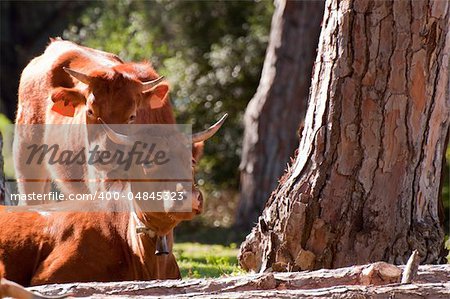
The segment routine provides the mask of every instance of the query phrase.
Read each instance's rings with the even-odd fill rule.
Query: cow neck
[[[130,219],[132,219],[135,224],[135,230],[136,234],[140,235],[141,234],[145,234],[149,236],[150,237],[154,237],[156,236],[156,232],[152,230],[152,229],[145,225],[144,221],[141,218],[143,214],[143,213],[140,208],[134,201],[130,201]]]
[[[132,228],[133,232],[139,235],[145,234],[152,238],[156,236],[156,232],[150,228],[146,226],[144,221],[142,219],[143,212],[141,211],[140,207],[136,204],[134,200],[128,202],[128,206],[130,214],[130,229]],[[124,192],[128,194],[131,190],[129,182],[119,180],[114,182],[111,186],[110,189],[118,191],[120,193]]]
[[[131,263],[134,279],[145,280],[151,279],[154,274],[152,270],[152,262],[148,260],[150,254],[154,255],[155,248],[150,245],[153,242],[148,238],[154,238],[157,234],[152,230],[146,226],[139,216],[143,214],[139,207],[133,200],[129,202],[130,213],[128,229],[128,233],[129,245],[134,255],[131,260]]]

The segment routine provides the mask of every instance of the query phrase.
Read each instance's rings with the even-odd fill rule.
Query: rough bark
[[[450,44],[449,1],[383,1],[351,0],[347,1],[327,0],[311,89],[310,100],[298,156],[270,198],[257,224],[241,247],[239,261],[245,269],[265,271],[269,268],[280,271],[285,270],[332,268],[381,260],[397,264],[404,264],[414,249],[418,250],[422,264],[439,262],[444,239],[443,229],[438,214],[442,159],[449,126],[449,62]]]
[[[344,296],[348,298],[384,298],[388,297],[403,298],[448,298],[450,291],[450,265],[428,266],[421,266],[413,284],[400,284],[395,282],[399,280],[402,271],[395,266],[383,263],[332,270],[322,270],[310,272],[274,273],[255,274],[215,279],[197,279],[137,282],[99,283],[78,283],[50,285],[28,288],[46,295],[59,295],[69,293],[74,296],[79,297],[103,298],[107,297],[126,298],[157,298],[191,298],[284,298],[301,297],[328,298],[333,296]],[[397,276],[382,280],[387,277],[382,271],[377,271],[368,279],[371,269],[385,269],[393,266],[397,271]]]
[[[295,1],[277,0],[274,14],[272,20],[270,38],[263,68],[261,80],[257,91],[246,110],[244,119],[245,127],[241,165],[241,193],[236,224],[240,229],[249,231],[262,210],[265,202],[275,187],[286,166],[298,145],[298,136],[297,131],[305,114],[312,68],[315,57],[324,6],[324,1]]]

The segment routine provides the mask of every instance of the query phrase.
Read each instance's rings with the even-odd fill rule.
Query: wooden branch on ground
[[[412,254],[408,260],[404,270],[403,273],[401,283],[411,283],[417,273],[420,262],[420,258],[419,254],[417,250],[414,250]]]
[[[47,295],[59,295],[70,292],[73,296],[99,298],[110,297],[123,298],[140,296],[147,298],[156,297],[160,298],[177,296],[183,298],[197,297],[232,298],[252,298],[257,297],[264,298],[307,297],[325,298],[344,295],[351,298],[355,296],[372,297],[396,296],[396,298],[421,298],[425,297],[440,298],[450,298],[450,265],[428,265],[420,266],[413,284],[399,284],[403,267],[398,267],[382,262],[372,264],[336,269],[326,269],[307,272],[266,273],[211,279],[197,279],[154,281],[141,281],[106,283],[80,283],[58,284],[33,287],[28,289]]]

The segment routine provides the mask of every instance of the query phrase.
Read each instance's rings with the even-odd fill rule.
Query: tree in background
[[[0,21],[1,23],[1,52],[0,59],[1,63],[0,98],[0,113],[4,114],[10,119],[14,119],[17,106],[17,93],[20,75],[23,69],[32,58],[41,53],[49,41],[49,37],[60,35],[70,21],[78,16],[88,2],[79,0],[71,1],[53,0],[55,1],[0,1],[1,15]]]
[[[205,1],[81,1],[1,1],[1,79],[0,118],[2,113],[13,119],[16,107],[17,89],[20,73],[29,60],[43,51],[50,36],[61,36],[77,42],[116,53],[129,60],[150,59],[169,79],[172,84],[172,99],[175,103],[179,121],[194,124],[194,129],[200,129],[200,125],[216,120],[224,112],[232,112],[226,125],[205,149],[206,154],[200,165],[199,181],[209,197],[203,219],[212,219],[207,224],[230,226],[233,220],[230,216],[234,213],[236,193],[239,176],[238,167],[241,145],[243,112],[249,100],[255,92],[258,82],[268,38],[268,30],[273,9],[271,1],[252,2],[244,1],[209,2]],[[448,210],[449,188],[447,179],[443,194]],[[5,158],[5,172],[7,176],[13,169],[7,166],[10,156]],[[277,168],[282,170],[286,163],[281,163]],[[277,181],[275,174],[270,180]],[[247,223],[254,221],[248,217]],[[303,43],[298,49],[303,50]]]
[[[440,260],[444,239],[443,225],[439,216],[439,195],[441,183],[441,172],[450,120],[449,79],[450,28],[449,23],[450,12],[447,1],[347,1],[327,0],[310,94],[311,99],[297,156],[267,203],[258,223],[242,245],[239,258],[241,265],[246,269],[265,271],[270,268],[276,271],[339,267],[381,260],[404,265],[413,250],[418,249],[422,263],[434,263]]]
[[[298,145],[298,130],[306,112],[313,63],[315,59],[324,5],[324,1],[292,1],[280,0],[275,2],[276,7],[272,20],[270,38],[263,69],[261,80],[257,91],[247,107],[244,119],[245,128],[242,157],[240,166],[241,172],[241,189],[239,205],[237,211],[236,226],[245,231],[249,231],[260,214],[267,199],[275,187],[286,166]]]

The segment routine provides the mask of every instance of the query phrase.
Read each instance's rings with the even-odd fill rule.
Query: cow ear
[[[51,94],[51,98],[54,103],[51,110],[64,116],[73,117],[75,113],[75,108],[80,105],[86,104],[86,99],[83,94],[80,93],[77,89],[71,88],[64,88],[60,87],[62,88],[57,88],[53,90]]]
[[[164,104],[168,94],[169,90],[169,85],[166,83],[162,82],[151,89],[147,91],[143,92],[144,100],[144,102],[148,103],[152,109],[154,109],[161,108]]]

